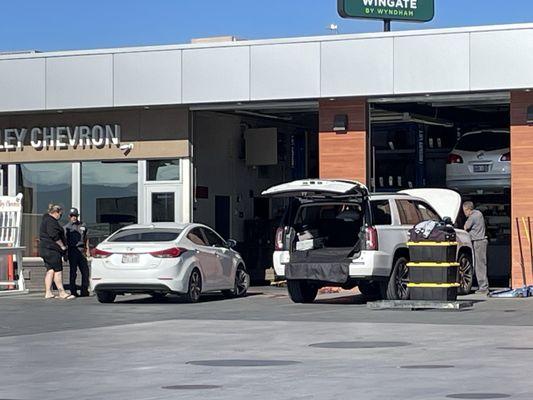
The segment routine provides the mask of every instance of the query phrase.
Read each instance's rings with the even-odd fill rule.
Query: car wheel
[[[358,285],[359,290],[365,297],[373,299],[378,299],[382,298],[382,291],[379,282],[367,281],[361,281]]]
[[[319,288],[305,281],[293,280],[288,280],[287,284],[289,296],[294,303],[312,303],[315,299],[317,295]]]
[[[197,303],[200,299],[202,288],[202,280],[201,275],[199,270],[195,268],[191,273],[189,280],[188,287],[188,291],[186,297],[188,302],[193,303]]]
[[[409,274],[407,265],[408,261],[406,257],[398,257],[394,262],[393,269],[386,288],[386,300],[409,300],[409,290],[408,286],[409,280]]]
[[[112,292],[106,291],[99,291],[96,293],[98,301],[101,303],[112,303],[114,302],[116,298],[116,294]]]
[[[460,255],[458,262],[459,263],[458,274],[458,282],[460,285],[458,289],[458,295],[466,295],[470,293],[472,288],[474,276],[474,269],[472,260],[470,256],[464,253]]]
[[[237,298],[246,296],[246,294],[250,284],[250,277],[248,273],[245,268],[241,265],[239,265],[236,270],[234,288],[231,290],[223,290],[222,293],[225,297],[230,298]]]

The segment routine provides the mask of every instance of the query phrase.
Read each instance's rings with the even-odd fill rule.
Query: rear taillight
[[[95,258],[106,258],[112,255],[112,253],[96,248],[95,248],[92,253],[92,257]]]
[[[372,227],[367,227],[365,230],[365,249],[368,250],[378,250],[378,236],[376,228]]]
[[[149,253],[152,256],[158,258],[177,258],[187,250],[179,248],[176,247],[175,247],[163,250]]]
[[[511,160],[511,153],[509,152],[504,154],[500,157],[500,161],[506,162],[510,162]]]
[[[463,162],[462,156],[455,154],[451,153],[453,154],[449,154],[447,162],[447,164],[462,164]]]
[[[281,227],[276,230],[275,239],[275,250],[283,250],[284,248],[284,229],[285,228]]]

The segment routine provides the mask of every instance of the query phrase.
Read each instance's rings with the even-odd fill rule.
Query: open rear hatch
[[[310,199],[315,198],[317,199],[332,198],[340,199],[345,198],[356,198],[360,197],[362,199],[368,197],[368,190],[366,186],[356,181],[334,180],[301,180],[283,184],[272,187],[262,192],[262,196],[275,197],[283,197],[306,198]]]
[[[363,184],[354,181],[334,180],[302,180],[279,185],[262,192],[264,196],[277,197],[296,198],[300,200],[299,207],[294,213],[293,217],[288,226],[284,227],[285,244],[286,250],[290,252],[290,261],[285,264],[285,275],[288,280],[308,280],[339,284],[345,284],[349,277],[349,266],[355,254],[359,252],[359,237],[364,219],[368,190]]]

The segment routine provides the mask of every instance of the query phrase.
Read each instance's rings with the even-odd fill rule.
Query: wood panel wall
[[[527,125],[527,108],[533,104],[533,93],[519,91],[511,93],[511,163],[512,171],[511,175],[512,229],[512,241],[511,245],[512,263],[512,286],[516,288],[524,285],[519,244],[522,244],[522,251],[524,260],[527,284],[533,284],[533,274],[529,241],[533,239],[528,237],[524,224],[524,218],[527,226],[527,217],[533,218],[533,125]],[[520,237],[518,233],[519,229],[516,225],[517,217],[520,225]]]
[[[319,171],[321,179],[350,179],[366,183],[367,177],[367,143],[366,120],[366,99],[359,99],[327,100],[320,101],[319,108]],[[341,133],[333,132],[334,120],[336,114],[348,114],[348,131]]]

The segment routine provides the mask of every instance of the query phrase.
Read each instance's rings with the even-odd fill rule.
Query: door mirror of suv
[[[446,225],[453,225],[452,219],[449,217],[445,217],[444,216],[443,221]]]
[[[237,241],[233,239],[228,239],[226,243],[227,243],[227,247],[229,248],[233,248],[237,245]]]

